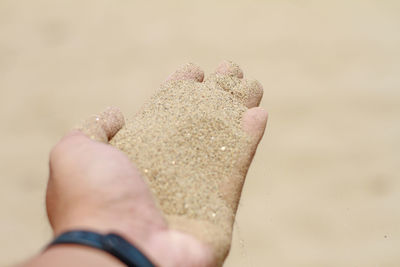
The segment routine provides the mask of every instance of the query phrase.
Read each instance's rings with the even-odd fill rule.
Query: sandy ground
[[[261,81],[266,91],[262,105],[271,113],[268,128],[246,182],[236,224],[233,248],[225,266],[400,266],[400,140],[400,1],[311,1],[307,0],[275,1],[112,1],[96,0],[64,1],[44,0],[30,1],[0,0],[0,119],[1,123],[0,176],[0,229],[1,249],[0,266],[8,266],[36,253],[51,238],[44,205],[48,152],[63,133],[81,119],[110,105],[119,106],[127,115],[134,114],[168,74],[181,64],[188,62],[199,63],[208,73],[223,59],[231,59],[241,64],[247,73]]]

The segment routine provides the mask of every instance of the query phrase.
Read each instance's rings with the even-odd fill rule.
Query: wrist
[[[111,225],[87,220],[82,220],[78,222],[54,229],[55,236],[64,232],[78,230],[84,230],[96,232],[102,234],[115,233],[121,236],[133,245],[155,265],[160,266],[211,266],[214,259],[209,247],[200,242],[193,237],[178,231],[167,229],[150,229],[143,227],[135,227],[136,230],[144,229],[145,234],[134,231],[130,228],[121,226],[115,227],[116,224]],[[99,253],[106,253],[100,250]]]
[[[152,262],[157,266],[211,266],[214,261],[210,248],[193,237],[178,231],[168,229],[167,225],[164,220],[155,220],[153,215],[150,209],[134,212],[142,216],[135,216],[123,217],[127,212],[122,213],[110,212],[95,213],[93,208],[85,211],[81,209],[74,209],[73,212],[66,212],[60,216],[56,216],[57,220],[52,220],[53,231],[56,236],[64,232],[78,230],[84,230],[96,232],[102,234],[115,233],[120,235],[139,250]]]
[[[154,236],[155,236],[164,229],[157,229],[147,224],[140,225],[136,222],[127,223],[126,221],[108,220],[104,220],[84,218],[79,220],[64,220],[64,224],[54,227],[54,235],[57,236],[66,232],[73,231],[86,231],[93,232],[98,234],[105,235],[112,233],[116,234],[122,237],[136,248],[152,262],[156,263],[160,262],[159,254],[154,248],[153,240],[155,240]]]
[[[97,266],[122,267],[125,265],[117,259],[111,255],[107,253],[100,250],[85,246],[81,245],[73,244],[62,244],[50,247],[30,261],[21,266],[28,267],[45,267],[49,266],[68,267],[72,266],[76,267]]]
[[[75,230],[66,232],[58,236],[50,243],[48,247],[51,247],[56,245],[73,244],[78,244],[86,246],[100,250],[112,255],[128,266],[154,267],[154,263],[149,260],[145,255],[133,245],[120,235],[115,233],[101,234],[96,232],[84,230]]]

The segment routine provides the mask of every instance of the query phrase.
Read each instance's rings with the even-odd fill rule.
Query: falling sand
[[[202,77],[196,77],[196,67],[191,64],[186,65],[168,81],[164,83],[155,95],[114,137],[109,143],[126,153],[145,178],[156,198],[157,203],[167,219],[170,227],[189,233],[211,246],[218,263],[222,264],[230,248],[233,222],[243,183],[252,154],[251,138],[242,129],[242,117],[252,96],[261,92],[257,84],[240,79],[243,75],[237,65],[230,63],[231,75],[224,75],[217,72],[212,74],[201,83]],[[189,72],[193,79],[185,79],[185,73]]]

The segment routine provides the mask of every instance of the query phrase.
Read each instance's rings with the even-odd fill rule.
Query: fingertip
[[[232,76],[242,79],[244,75],[242,70],[239,66],[239,65],[231,61],[225,60],[218,65],[216,72],[217,73],[224,75]]]
[[[176,71],[167,78],[166,82],[184,80],[191,80],[197,82],[202,82],[204,78],[204,73],[202,69],[200,67],[193,63],[188,63],[178,68],[178,70]]]
[[[99,115],[95,115],[90,117],[84,121],[77,127],[74,129],[80,131],[93,140],[94,140],[106,143],[123,127],[125,123],[123,115],[119,108],[113,107],[108,107]]]
[[[100,115],[100,120],[102,123],[102,127],[104,130],[108,140],[110,140],[125,124],[124,116],[123,115],[120,109],[116,107],[110,106],[105,109]]]
[[[249,108],[257,107],[260,103],[263,96],[263,88],[262,84],[259,81],[255,80],[244,80],[242,84],[247,90],[247,92],[248,96],[246,100],[245,105]]]

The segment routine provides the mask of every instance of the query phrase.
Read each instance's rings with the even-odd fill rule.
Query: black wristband
[[[155,267],[140,251],[122,237],[117,234],[112,233],[105,235],[100,234],[88,231],[76,230],[78,231],[71,231],[61,234],[54,239],[48,246],[48,247],[59,244],[78,244],[87,246],[99,249],[109,253],[130,267]]]

